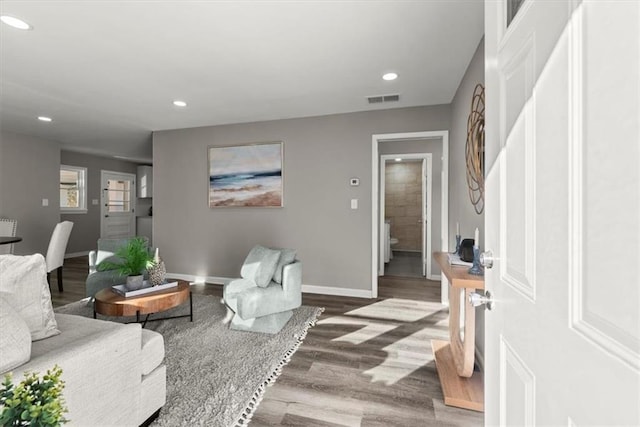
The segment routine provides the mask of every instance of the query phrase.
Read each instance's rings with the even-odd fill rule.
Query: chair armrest
[[[97,270],[96,260],[97,256],[97,251],[93,250],[89,252],[88,260],[89,266],[89,274],[95,273]]]
[[[302,267],[302,264],[299,260],[292,263],[284,266],[283,271],[282,289],[287,298],[296,297],[301,298]]]

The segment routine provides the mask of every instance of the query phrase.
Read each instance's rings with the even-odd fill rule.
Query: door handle
[[[481,265],[486,268],[490,270],[493,266],[494,260],[493,254],[491,250],[487,250],[479,255],[479,260]]]
[[[477,307],[484,304],[487,310],[492,310],[494,301],[489,291],[486,291],[484,295],[480,294],[476,292],[471,292],[468,298],[470,303],[473,307]]]

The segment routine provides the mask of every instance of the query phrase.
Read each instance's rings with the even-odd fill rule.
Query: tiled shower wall
[[[385,218],[391,220],[391,236],[398,239],[399,243],[393,246],[393,250],[402,250],[421,251],[421,216],[422,212],[421,177],[422,170],[421,161],[409,162],[405,161],[401,162],[387,161],[385,171]]]

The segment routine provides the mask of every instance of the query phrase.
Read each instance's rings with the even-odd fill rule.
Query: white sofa
[[[63,394],[69,412],[64,416],[70,421],[68,425],[89,426],[137,426],[154,416],[165,403],[166,393],[166,368],[164,364],[164,343],[162,335],[150,330],[143,330],[139,324],[123,324],[64,314],[55,314],[54,321],[50,317],[54,315],[45,307],[45,313],[38,315],[43,319],[47,337],[40,339],[42,328],[35,331],[27,318],[31,333],[30,352],[27,362],[7,370],[13,372],[14,383],[22,380],[24,371],[44,372],[57,364],[63,369],[62,379],[65,383]],[[0,258],[0,299],[4,299],[5,308],[0,315],[3,337],[0,342],[0,366],[5,366],[18,346],[26,346],[6,342],[8,335],[19,335],[20,326],[15,326],[16,313],[23,317],[25,304],[16,293],[19,288],[12,282],[31,282],[41,274],[45,275],[44,258],[40,255],[24,257],[3,254]],[[7,309],[6,300],[17,309]],[[16,334],[3,334],[12,329]],[[48,295],[47,286],[41,291]]]

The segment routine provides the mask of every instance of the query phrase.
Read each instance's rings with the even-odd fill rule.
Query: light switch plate
[[[358,209],[358,199],[351,199],[351,209]]]
[[[99,203],[98,199],[92,199],[92,205],[98,205]]]
[[[47,198],[43,198],[42,201],[42,205],[43,207],[47,207],[49,204],[49,200]]]

